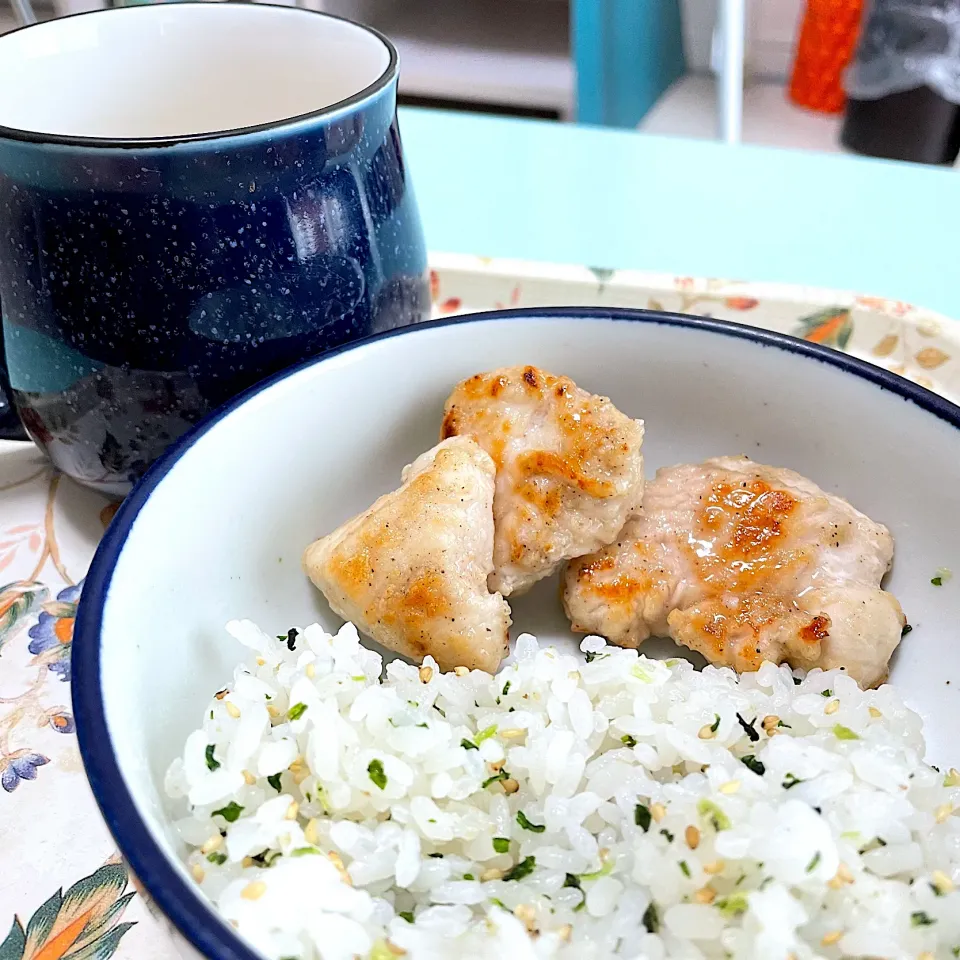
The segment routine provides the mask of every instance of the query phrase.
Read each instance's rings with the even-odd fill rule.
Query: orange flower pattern
[[[68,889],[66,893],[58,890],[36,910],[25,926],[18,916],[14,916],[9,932],[0,945],[0,960],[107,960],[114,955],[123,937],[135,923],[120,921],[135,892],[124,893],[129,881],[126,867],[119,861],[110,861]]]

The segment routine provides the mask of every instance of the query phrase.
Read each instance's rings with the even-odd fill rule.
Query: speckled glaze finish
[[[87,485],[124,493],[169,443],[216,406],[267,375],[347,341],[424,319],[429,315],[426,251],[411,185],[404,163],[396,116],[396,54],[390,47],[390,63],[381,80],[352,99],[295,119],[227,133],[138,142],[54,136],[0,127],[0,290],[6,359],[14,399],[26,428],[59,468]],[[139,16],[144,8],[125,8],[82,17]],[[308,18],[325,15],[276,7]],[[176,4],[179,9],[212,5]]]

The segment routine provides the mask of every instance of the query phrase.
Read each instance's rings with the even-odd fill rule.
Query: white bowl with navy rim
[[[332,629],[340,623],[299,568],[302,548],[398,485],[402,467],[437,440],[444,398],[459,379],[498,366],[529,363],[570,376],[586,389],[608,395],[623,411],[646,420],[645,452],[648,476],[659,466],[733,453],[796,469],[889,526],[897,540],[895,567],[888,581],[913,626],[894,659],[890,680],[925,722],[930,762],[960,766],[960,747],[954,730],[960,713],[960,577],[935,587],[930,581],[942,567],[960,571],[960,546],[953,526],[960,513],[960,408],[920,387],[860,360],[779,334],[706,319],[628,310],[568,308],[503,311],[426,324],[374,337],[266,381],[222,408],[170,449],[125,501],[102,541],[86,581],[73,644],[74,706],[81,752],[95,796],[123,855],[189,955],[221,960],[255,960],[255,955],[216,914],[182,864],[162,786],[164,771],[244,653],[222,630],[228,618],[249,617],[274,634],[317,620]],[[514,634],[525,630],[565,645],[576,642],[566,627],[553,582],[548,581],[514,604]]]

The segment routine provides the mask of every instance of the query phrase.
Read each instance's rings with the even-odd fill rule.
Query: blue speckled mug
[[[396,117],[397,55],[388,40],[363,26],[303,9],[255,4],[190,2],[114,9],[43,23],[0,37],[0,290],[6,363],[13,399],[26,428],[59,468],[88,486],[123,494],[168,444],[214,407],[264,376],[346,341],[427,318],[429,301],[425,245],[409,177],[403,159]]]

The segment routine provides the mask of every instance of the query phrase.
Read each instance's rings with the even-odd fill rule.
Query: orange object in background
[[[853,56],[859,36],[864,5],[863,0],[807,0],[789,90],[790,99],[799,106],[826,113],[840,113],[844,109],[846,97],[842,84],[843,73]]]

